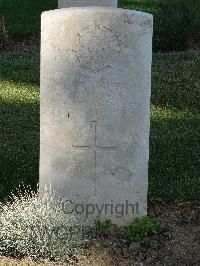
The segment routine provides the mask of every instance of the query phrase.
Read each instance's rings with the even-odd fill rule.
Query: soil
[[[3,257],[0,258],[0,265],[28,265],[32,266],[39,265],[46,265],[50,266],[55,265],[72,265],[83,266],[87,265],[96,266],[137,266],[141,265],[145,266],[154,265],[200,265],[200,204],[196,203],[179,203],[171,204],[157,203],[149,209],[149,215],[155,217],[159,218],[161,226],[161,230],[157,235],[153,236],[154,242],[149,248],[142,248],[139,244],[135,243],[130,244],[122,238],[119,230],[109,235],[100,235],[92,242],[80,250],[76,255],[73,264],[61,263],[52,263],[46,262],[41,263],[26,261],[19,261]]]
[[[125,242],[124,240],[117,236],[101,237],[91,244],[80,253],[80,263],[77,265],[95,265],[93,266],[122,265],[126,266],[135,265],[200,265],[200,204],[185,203],[183,204],[174,204],[172,205],[160,204],[149,210],[149,215],[154,216],[159,218],[161,225],[161,232],[157,235],[154,236],[154,242],[150,248],[143,248],[139,245],[135,243],[131,244]]]

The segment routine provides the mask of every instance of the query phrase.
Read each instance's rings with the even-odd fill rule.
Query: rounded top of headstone
[[[60,15],[65,14],[73,14],[80,13],[82,14],[86,12],[86,14],[87,12],[89,17],[90,13],[99,12],[99,13],[102,12],[106,13],[109,12],[117,14],[125,14],[129,16],[129,21],[127,21],[127,23],[132,24],[131,19],[131,17],[137,17],[143,19],[148,19],[152,20],[153,19],[153,15],[145,12],[133,10],[119,8],[111,7],[88,6],[84,7],[74,7],[57,9],[43,12],[42,15],[42,16],[58,14]]]

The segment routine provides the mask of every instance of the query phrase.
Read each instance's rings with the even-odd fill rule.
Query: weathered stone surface
[[[72,195],[75,199],[73,206],[77,203],[84,204],[78,208],[80,212],[87,210],[87,204],[92,204],[89,211],[96,217],[101,210],[101,218],[110,218],[118,224],[124,224],[131,221],[133,217],[146,215],[147,211],[148,168],[149,150],[149,129],[152,49],[152,15],[144,13],[113,8],[87,7],[62,9],[42,13],[41,65],[41,143],[40,166],[40,187],[49,186],[63,194]]]
[[[58,0],[58,7],[61,8],[76,7],[93,6],[97,6],[117,7],[118,3],[118,0]]]

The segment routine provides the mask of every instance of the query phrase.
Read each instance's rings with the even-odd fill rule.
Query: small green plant
[[[160,228],[158,219],[145,216],[147,217],[140,218],[136,218],[134,222],[127,226],[123,229],[123,234],[125,238],[132,242],[136,242],[142,245],[147,247],[151,245],[153,240],[152,237],[155,233],[159,232]]]
[[[103,221],[102,221],[99,219],[98,218],[95,222],[95,226],[97,231],[98,231],[106,233],[110,233],[117,228],[117,225],[113,223],[112,222],[110,219]]]

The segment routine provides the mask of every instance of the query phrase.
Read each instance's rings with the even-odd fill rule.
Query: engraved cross
[[[97,121],[91,121],[92,124],[94,129],[94,145],[81,145],[83,146],[77,145],[72,145],[75,149],[87,151],[93,152],[94,154],[94,164],[95,162],[94,169],[95,183],[96,185],[96,179],[98,175],[101,175],[101,173],[97,174],[97,152],[101,150],[102,151],[114,151],[118,148],[117,147],[111,146],[103,146],[97,145]],[[113,172],[111,171],[110,171],[111,173]],[[102,175],[104,173],[103,171]],[[95,189],[96,191],[96,188]]]

